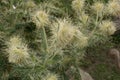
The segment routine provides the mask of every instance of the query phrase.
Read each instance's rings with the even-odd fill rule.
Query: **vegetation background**
[[[120,49],[120,30],[114,30],[112,22],[116,24],[115,21],[119,22],[120,6],[119,0],[0,0],[0,57],[0,80],[81,80],[80,71],[79,69],[81,68],[87,72],[92,76],[94,80],[120,80],[120,69],[116,65],[113,59],[108,56],[107,53],[109,49],[114,48]],[[109,4],[110,1],[115,1],[118,6],[114,8],[112,13],[107,13],[106,15],[106,10],[102,9],[99,16],[98,12],[101,8],[101,4],[102,2],[105,6]],[[111,28],[106,30],[106,27],[102,30],[99,29],[99,26],[102,25],[104,20],[109,20],[110,25],[108,24]],[[97,5],[93,5],[98,2],[100,5],[96,10]],[[81,4],[73,3],[76,1],[81,2]],[[85,1],[83,5],[82,3],[82,1]],[[82,7],[77,7],[84,5]]]

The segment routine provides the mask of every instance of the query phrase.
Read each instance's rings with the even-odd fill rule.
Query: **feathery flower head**
[[[73,0],[72,3],[72,7],[76,12],[80,12],[83,8],[85,3],[85,0]]]
[[[22,43],[20,38],[18,37],[13,37],[9,40],[11,41],[8,43],[9,47],[8,45],[8,50],[9,56],[8,54],[8,59],[10,63],[20,63],[24,61],[28,58],[29,58],[28,49],[26,45]]]
[[[37,11],[33,14],[32,19],[33,21],[38,27],[39,28],[43,27],[49,23],[49,17],[48,13],[42,10],[38,11]]]
[[[102,22],[99,26],[100,30],[103,34],[107,34],[110,35],[114,34],[114,33],[116,30],[115,24],[111,21],[105,20],[107,21],[102,21]]]
[[[57,23],[54,23],[52,28],[53,38],[56,39],[58,44],[62,46],[64,46],[68,44],[73,38],[75,33],[75,29],[73,25],[68,21],[65,19],[62,20],[62,19],[58,20],[57,19]]]
[[[9,47],[8,53],[9,51],[9,55],[8,59],[10,63],[17,63],[15,64],[20,63],[24,61],[28,58],[29,58],[29,55],[27,51],[28,51],[26,47],[22,48],[12,47],[10,49]]]
[[[120,2],[117,0],[112,0],[114,1],[109,1],[107,8],[107,9],[109,13],[110,14],[115,16],[120,15]]]
[[[99,2],[95,2],[92,6],[92,8],[97,14],[101,14],[103,12],[104,8],[105,7],[103,3]]]
[[[12,46],[16,46],[21,45],[21,39],[17,36],[10,38],[9,45]]]

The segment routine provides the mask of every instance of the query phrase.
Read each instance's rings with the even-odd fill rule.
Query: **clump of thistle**
[[[73,0],[72,3],[72,7],[77,13],[81,12],[84,6],[85,2],[85,0]]]
[[[47,12],[43,10],[38,10],[40,11],[36,11],[32,16],[32,21],[36,24],[37,28],[40,28],[46,26],[49,22],[49,16]]]
[[[25,62],[30,56],[28,52],[28,49],[26,44],[23,44],[23,43],[19,37],[17,36],[10,38],[10,40],[8,44],[8,48],[9,47],[7,51],[8,51],[8,59],[10,63],[14,63],[18,64],[22,62]]]
[[[75,27],[71,24],[73,23],[71,23],[65,19],[62,20],[62,19],[58,20],[57,19],[57,23],[54,23],[52,28],[53,38],[54,39],[56,40],[58,45],[63,46],[64,46],[70,43],[72,40],[75,34]]]
[[[14,74],[19,73],[23,74],[27,73],[24,77],[24,75],[20,75],[21,80],[22,79],[29,79],[27,78],[33,79],[40,80],[38,79],[47,80],[59,80],[59,76],[63,76],[61,78],[70,77],[61,73],[66,73],[70,69],[75,71],[76,72],[71,74],[77,75],[74,80],[78,80],[80,79],[79,72],[80,59],[84,56],[82,54],[86,52],[86,48],[92,47],[90,46],[93,45],[98,45],[94,43],[99,43],[99,41],[102,40],[100,43],[102,43],[102,42],[105,37],[113,34],[116,30],[115,25],[113,22],[106,19],[106,18],[110,19],[108,14],[104,19],[104,14],[107,13],[116,16],[117,16],[120,11],[120,6],[117,0],[109,1],[109,3],[104,4],[104,3],[97,1],[91,5],[89,5],[88,1],[84,0],[73,0],[67,1],[71,3],[72,4],[64,4],[64,1],[60,0],[43,0],[38,5],[33,2],[36,0],[22,1],[20,0],[20,5],[24,2],[25,2],[23,7],[25,7],[26,12],[29,13],[34,12],[30,15],[27,15],[27,17],[25,17],[24,10],[20,9],[20,14],[16,15],[15,19],[12,20],[10,16],[10,20],[12,21],[8,21],[7,24],[11,24],[14,23],[18,25],[18,22],[24,26],[27,26],[24,28],[20,29],[21,27],[19,29],[22,31],[32,30],[32,32],[26,34],[28,39],[30,40],[29,45],[31,49],[31,55],[29,54],[29,50],[27,46],[22,40],[20,37],[16,36],[10,38],[8,45],[7,54],[8,52],[8,61],[11,63],[19,64],[18,65],[12,66],[15,70],[13,72],[9,72]],[[19,13],[19,8],[22,8],[17,5],[17,2],[10,2],[12,6],[11,6],[10,10],[6,10],[10,8],[5,7],[2,11],[4,10],[9,11],[5,13],[8,13],[12,9],[16,9],[17,7],[17,11],[13,10],[13,13],[7,14],[9,16],[16,14],[16,12]],[[36,24],[37,30],[35,29],[33,31],[33,26],[31,25],[27,25],[27,21],[28,21],[31,21]],[[17,66],[20,64],[24,62],[27,62],[29,59],[29,64],[23,66]],[[19,20],[19,16],[27,18],[27,20],[24,25],[21,17]],[[46,72],[53,71],[61,75],[58,76],[57,74],[48,73]],[[64,17],[68,18],[69,15],[72,19],[63,19]],[[75,13],[71,12],[71,6]],[[34,33],[36,33],[36,34],[35,38],[31,35],[35,35]],[[87,9],[91,8],[92,12]],[[8,28],[14,27],[13,26],[15,25],[9,25],[12,26]],[[39,35],[39,31],[38,30],[40,30],[41,35]],[[16,66],[18,70],[16,71],[15,71]],[[49,25],[51,21],[52,25]],[[0,15],[1,19],[3,18]],[[21,11],[23,11],[22,13],[21,15]],[[62,17],[61,19],[58,18]],[[29,69],[30,71],[28,74]],[[65,14],[63,13],[66,12]],[[49,26],[51,27],[46,27]],[[17,32],[16,30],[15,33]]]
[[[118,16],[120,13],[120,2],[117,0],[112,0],[111,2],[110,0],[107,6],[108,14],[115,15],[113,16]]]
[[[116,30],[115,24],[111,21],[107,20],[106,21],[102,21],[100,25],[99,26],[100,31],[104,34],[106,34],[110,35],[114,34],[114,33]]]

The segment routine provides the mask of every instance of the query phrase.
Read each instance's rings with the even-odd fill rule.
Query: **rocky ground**
[[[91,53],[88,52],[85,57],[82,61],[82,65],[81,66],[84,71],[85,72],[81,71],[82,80],[94,80],[92,79],[97,80],[120,80],[120,17],[115,18],[113,19],[116,24],[117,31],[116,31],[114,35],[112,35],[113,37],[113,41],[114,45],[113,48],[99,49],[99,46],[96,51],[95,53],[94,49],[92,49],[90,50]],[[91,51],[94,51],[93,54]],[[92,77],[93,79],[90,78]]]

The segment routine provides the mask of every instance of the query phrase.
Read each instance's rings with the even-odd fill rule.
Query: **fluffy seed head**
[[[37,25],[38,28],[40,28],[48,24],[49,22],[49,14],[48,16],[47,12],[40,10],[41,11],[37,11],[33,14],[32,18],[33,22]]]
[[[116,30],[115,24],[113,22],[109,21],[105,20],[107,21],[103,21],[99,26],[100,30],[103,34],[107,34],[110,35],[114,34],[114,33]]]
[[[109,13],[110,14],[115,16],[120,15],[120,2],[117,0],[112,0],[114,1],[109,1],[107,8],[107,9]]]
[[[85,0],[73,0],[72,3],[72,7],[76,12],[80,12],[83,8],[84,6]]]
[[[10,38],[10,40],[9,45],[13,46],[16,46],[21,45],[21,39],[17,36],[15,37]],[[13,44],[14,44],[15,45],[13,45]]]
[[[8,46],[9,44],[8,50],[7,50],[9,54],[8,57],[8,59],[10,63],[14,63],[18,64],[25,61],[28,57],[29,58],[28,50],[26,45],[22,43],[20,38],[18,37],[12,37],[10,40]]]
[[[57,41],[58,45],[63,46],[68,45],[66,44],[70,43],[73,38],[75,31],[75,30],[72,24],[68,21],[65,19],[63,20],[59,19],[61,20],[57,20],[57,23],[54,23],[52,28],[53,38],[57,40],[55,41]]]
[[[104,4],[100,2],[95,2],[92,6],[92,8],[97,14],[101,14],[103,12],[104,8]]]

